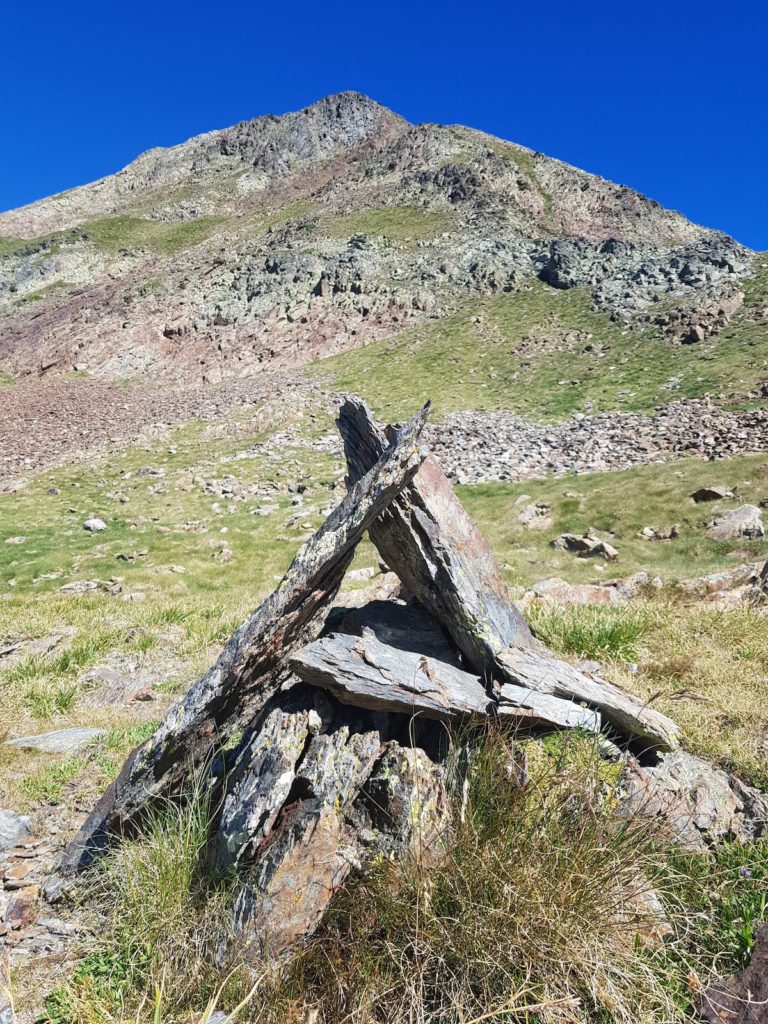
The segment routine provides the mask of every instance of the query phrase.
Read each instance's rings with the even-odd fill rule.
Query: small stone
[[[49,753],[74,754],[91,745],[105,735],[105,730],[94,728],[70,728],[37,735],[28,736],[7,740],[3,745]]]
[[[133,694],[130,699],[136,702],[150,702],[158,700],[158,694],[150,689],[144,689]]]
[[[65,594],[80,594],[98,589],[100,585],[99,581],[95,580],[80,580],[64,585],[59,588],[59,592]]]
[[[32,870],[33,864],[26,860],[14,861],[4,872],[3,877],[4,886],[8,889],[15,889],[24,887],[28,884],[25,880]]]
[[[97,517],[91,517],[83,523],[83,529],[91,533],[103,531],[107,529],[107,524],[101,519]]]
[[[5,543],[9,545],[20,545],[24,544],[26,540],[26,536],[17,536],[6,539]]]
[[[29,835],[30,821],[28,817],[16,813],[10,810],[0,809],[0,851],[12,848]]]
[[[722,500],[733,497],[733,493],[725,486],[717,485],[712,486],[705,486],[700,488],[694,492],[690,496],[695,503],[699,503]]]
[[[353,581],[369,580],[375,578],[377,570],[373,567],[366,567],[364,568],[356,569],[349,571],[346,575],[346,579]]]

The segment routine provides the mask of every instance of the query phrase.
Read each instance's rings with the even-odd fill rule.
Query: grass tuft
[[[621,609],[576,606],[559,609],[534,605],[527,613],[531,626],[538,637],[549,647],[558,652],[595,660],[614,659],[620,661],[634,661],[638,655],[638,644],[649,633],[659,616],[652,608],[635,606]]]
[[[212,809],[200,784],[183,807],[169,802],[147,822],[141,838],[126,843],[105,858],[85,887],[82,898],[86,907],[95,908],[93,931],[97,937],[68,980],[49,995],[45,1006],[51,1024],[92,1024],[96,1021],[142,1020],[143,1009],[154,993],[162,992],[163,1021],[189,1020],[188,1013],[201,1007],[225,985],[228,997],[237,1001],[245,990],[235,977],[215,967],[216,944],[225,925],[231,895],[225,886],[211,888],[202,868]]]

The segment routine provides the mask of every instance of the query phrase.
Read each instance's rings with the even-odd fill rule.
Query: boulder
[[[580,605],[613,605],[626,603],[627,598],[615,584],[571,584],[561,578],[553,577],[536,583],[523,597],[521,603],[524,607],[535,601],[555,606]]]
[[[744,969],[710,986],[695,999],[696,1009],[701,1017],[712,1024],[768,1024],[768,923],[757,931],[749,963]]]
[[[24,839],[29,835],[30,821],[28,817],[18,814],[10,810],[0,809],[0,852],[14,847],[20,841]]]
[[[623,811],[658,820],[673,842],[688,852],[705,853],[716,840],[727,839],[750,842],[768,831],[768,796],[742,782],[734,776],[683,750],[679,749],[662,756],[657,766],[646,768],[632,762],[627,771],[626,782],[627,793],[623,803]]]
[[[591,527],[583,536],[569,533],[562,534],[552,542],[553,547],[574,553],[580,558],[593,557],[601,557],[608,561],[617,560],[619,552],[608,542],[599,538]]]
[[[725,541],[745,539],[759,539],[765,535],[765,529],[762,521],[760,509],[756,506],[746,503],[738,508],[725,513],[715,518],[710,525],[709,536],[713,539],[720,541]]]
[[[705,486],[700,488],[691,494],[691,499],[696,503],[701,503],[720,500],[733,497],[733,493],[725,486],[717,485],[712,486]]]
[[[550,515],[550,506],[543,502],[535,502],[524,507],[517,517],[518,522],[522,524],[527,530],[542,531],[551,528],[554,523]]]
[[[97,517],[91,517],[83,523],[83,529],[91,533],[103,531],[107,529],[107,524],[101,519]]]

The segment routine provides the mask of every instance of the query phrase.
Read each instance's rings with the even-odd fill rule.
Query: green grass
[[[22,785],[25,794],[31,801],[54,804],[59,803],[64,786],[73,781],[88,763],[88,759],[78,756],[53,765],[45,765],[27,776]]]
[[[498,154],[512,160],[523,174],[530,184],[539,194],[542,198],[545,218],[551,213],[553,206],[553,197],[542,185],[536,172],[533,154],[522,148],[510,143],[497,143],[492,146]]]
[[[441,233],[452,230],[455,225],[455,217],[450,211],[432,210],[415,206],[397,206],[382,209],[362,211],[358,213],[331,218],[326,227],[329,233],[334,237],[345,238],[358,234],[382,236],[401,241],[427,240]]]
[[[725,974],[743,968],[748,961],[757,929],[765,922],[768,911],[768,838],[764,837],[750,844],[723,843],[715,852],[715,857],[693,857],[676,860],[684,864],[686,881],[684,897],[692,911],[690,915],[696,946],[701,953],[716,959],[719,973]]]
[[[74,244],[83,239],[83,231],[79,228],[71,228],[28,239],[0,237],[0,257],[16,255],[24,255],[33,256],[41,253],[45,258],[58,254],[65,245]]]
[[[45,298],[51,294],[63,288],[67,288],[67,283],[63,281],[56,281],[44,286],[36,291],[26,293],[18,299],[19,304],[39,301]]]
[[[200,218],[192,221],[174,222],[152,221],[129,215],[118,215],[89,221],[84,226],[85,233],[99,249],[110,254],[125,250],[147,250],[166,255],[191,247],[208,238],[220,222],[217,218]]]
[[[0,669],[6,728],[15,735],[78,724],[124,732],[150,714],[155,718],[215,657],[220,646],[275,584],[306,535],[320,525],[319,509],[340,501],[340,490],[332,491],[340,472],[330,456],[299,448],[275,461],[262,457],[232,461],[260,435],[232,419],[224,438],[211,437],[207,427],[194,423],[173,432],[167,441],[127,448],[97,457],[85,471],[76,463],[36,477],[22,493],[0,496],[0,643],[20,637],[44,637],[61,629],[68,635],[47,655],[33,655]],[[157,702],[116,708],[90,705],[87,673],[95,666],[123,660],[155,670]],[[206,492],[202,480],[220,478],[234,473],[244,489],[275,483],[275,492],[234,502]],[[27,810],[30,798],[21,765],[1,763],[0,777],[6,803]],[[101,580],[107,588],[79,595],[64,595],[59,588],[75,580]],[[295,510],[287,485],[303,479],[312,484],[302,507]],[[99,514],[109,525],[104,533],[91,536],[81,526],[91,514]],[[223,563],[217,557],[222,540],[230,547],[234,560]],[[267,517],[250,514],[254,508],[271,505],[275,510]],[[166,472],[164,477],[139,475],[146,466]],[[25,536],[23,545],[5,545],[6,538]],[[143,600],[123,601],[125,594],[138,594]]]
[[[29,244],[28,240],[6,236],[0,236],[0,258],[12,255]]]
[[[745,561],[768,556],[767,540],[721,542],[708,538],[707,526],[716,513],[747,502],[756,504],[768,494],[768,464],[764,455],[753,455],[712,463],[698,459],[643,466],[619,472],[606,472],[512,484],[490,483],[457,487],[460,499],[486,535],[501,561],[506,563],[509,582],[527,585],[547,577],[559,576],[571,582],[595,582],[644,570],[668,582],[707,574]],[[620,557],[609,565],[593,559],[581,559],[552,547],[552,541],[563,532],[582,534],[591,526],[603,535],[611,534]],[[530,531],[518,522],[518,514],[528,500],[548,503],[553,524],[549,531]],[[739,497],[718,503],[694,504],[689,497],[699,486],[720,481],[737,490]],[[638,535],[645,526],[666,528],[678,523],[681,536],[669,541],[646,541]]]
[[[299,200],[281,209],[276,209],[268,207],[256,207],[248,216],[246,220],[246,226],[249,234],[260,235],[266,232],[270,229],[277,228],[291,221],[306,218],[317,210],[317,204],[306,200]]]
[[[542,420],[561,420],[576,412],[618,409],[652,411],[659,402],[708,394],[725,398],[747,392],[768,373],[768,329],[760,311],[768,286],[760,282],[752,284],[747,306],[721,335],[696,346],[675,345],[652,330],[626,332],[606,315],[593,311],[586,289],[556,290],[533,280],[528,290],[471,302],[456,314],[424,327],[411,328],[400,335],[314,363],[307,371],[312,377],[325,379],[336,388],[362,394],[382,417],[399,420],[428,398],[432,398],[437,415],[450,411],[504,408]],[[569,341],[570,332],[582,333]]]
[[[534,607],[528,611],[528,618],[536,635],[552,650],[582,658],[604,661],[608,659],[616,659],[622,661],[634,661],[638,655],[638,643],[651,629],[653,617],[646,608],[617,609],[596,607],[579,607],[563,609],[555,609],[547,607]]]
[[[201,1009],[225,985],[233,994],[236,981],[216,966],[216,945],[231,905],[231,885],[210,886],[204,868],[204,854],[212,813],[210,800],[201,787],[183,807],[168,802],[146,823],[141,838],[123,843],[118,850],[106,857],[86,882],[85,900],[91,911],[95,939],[84,957],[76,965],[69,979],[49,993],[44,1005],[50,1024],[91,1024],[103,1020],[123,1020],[126,1010],[132,1020],[142,1020],[143,1002],[157,992],[162,994],[163,1020],[189,1020],[188,1012]]]
[[[6,373],[0,372],[0,389],[11,386],[15,383],[15,379],[10,375]]]

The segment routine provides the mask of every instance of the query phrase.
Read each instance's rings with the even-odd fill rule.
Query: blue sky
[[[300,108],[329,93],[351,88],[362,91],[414,121],[462,123],[511,139],[638,189],[696,221],[724,230],[755,248],[768,249],[767,151],[768,147],[768,7],[761,1],[718,3],[646,0],[643,4],[591,2],[482,2],[451,6],[447,0],[374,5],[358,2],[180,3],[176,0],[115,4],[107,0],[25,4],[5,2],[0,20],[4,37],[0,67],[0,209],[8,209],[115,171],[148,147],[177,143],[195,134],[262,114]]]

